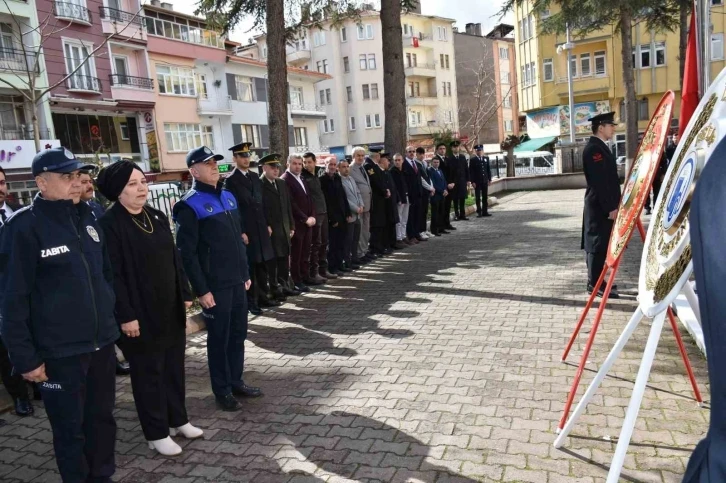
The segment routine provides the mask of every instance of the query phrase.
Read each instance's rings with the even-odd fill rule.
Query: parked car
[[[620,156],[616,159],[617,171],[620,181],[624,180],[625,176],[626,158],[625,156]]]

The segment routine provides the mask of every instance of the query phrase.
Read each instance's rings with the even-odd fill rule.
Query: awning
[[[556,135],[551,137],[534,138],[524,142],[514,148],[514,153],[520,152],[531,151],[537,151],[542,147],[551,143],[556,139]]]

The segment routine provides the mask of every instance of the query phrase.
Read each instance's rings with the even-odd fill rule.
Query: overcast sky
[[[473,0],[421,0],[423,14],[440,16],[455,19],[460,31],[464,31],[466,23],[481,23],[484,35],[501,21],[496,14],[501,9],[502,0],[477,1]],[[233,32],[230,39],[238,42],[245,43],[258,31],[247,32],[252,26],[252,21],[243,21]],[[198,0],[167,0],[174,4],[174,9],[184,13],[193,14]],[[502,22],[513,23],[513,18],[510,13]]]

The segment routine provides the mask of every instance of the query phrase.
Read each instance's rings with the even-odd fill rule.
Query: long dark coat
[[[392,176],[392,167],[387,170],[383,171],[386,188],[390,191],[391,195],[390,197],[386,199],[386,225],[394,225],[394,231],[395,229],[395,224],[400,222],[397,206],[399,199],[394,180]],[[395,236],[395,231],[393,235]]]
[[[260,179],[262,186],[263,206],[267,220],[269,220],[269,225],[272,229],[272,234],[270,238],[275,257],[285,257],[290,255],[290,233],[294,226],[294,221],[293,217],[289,191],[285,181],[280,179],[275,180],[277,190],[272,185],[263,175]]]
[[[618,208],[621,193],[615,158],[610,149],[603,141],[595,136],[591,136],[583,151],[583,168],[587,183],[584,203],[583,224],[581,246],[587,253],[599,253],[606,252],[614,222],[608,218],[609,213]]]
[[[370,215],[370,227],[382,227],[386,225],[386,214],[385,210],[386,200],[386,183],[382,169],[369,158],[364,165],[370,181],[372,195]]]
[[[260,263],[274,258],[274,253],[267,228],[268,224],[262,205],[262,186],[259,177],[250,170],[246,177],[240,170],[236,170],[225,181],[225,188],[233,194],[237,200],[242,232],[247,235],[249,242],[247,246],[247,255],[250,264]]]
[[[455,183],[453,190],[449,190],[450,194],[449,195],[453,200],[464,199],[467,197],[467,183],[469,180],[469,174],[468,163],[465,156],[461,153],[456,156],[451,156],[446,158],[446,168],[445,172],[446,176],[447,184],[451,183]]]

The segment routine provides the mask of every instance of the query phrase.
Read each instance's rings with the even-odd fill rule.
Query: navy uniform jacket
[[[115,297],[112,284],[113,274],[102,232],[87,203],[73,204],[71,200],[47,201],[37,194],[32,205],[16,212],[3,227],[0,237],[0,290],[2,294],[2,338],[9,351],[11,361],[17,373],[27,373],[39,367],[45,360],[90,353],[119,339],[119,332],[114,315]]]
[[[469,167],[470,181],[475,184],[477,188],[481,188],[492,179],[490,165],[490,159],[486,156],[482,157],[476,156],[472,156],[469,161]]]
[[[249,278],[248,265],[245,246],[242,240],[237,201],[231,193],[220,186],[215,187],[195,181],[192,188],[173,208],[173,219],[177,227],[177,247],[180,253],[184,269],[196,295],[201,296],[213,291],[229,288],[246,282]]]
[[[249,243],[246,248],[250,263],[261,263],[275,258],[268,230],[268,223],[262,205],[262,187],[259,177],[250,170],[246,176],[236,168],[232,175],[227,178],[224,183],[225,189],[232,193],[237,201],[242,233],[247,235]]]
[[[467,198],[467,183],[469,180],[469,171],[467,161],[463,154],[459,154],[456,156],[448,157],[446,162],[447,168],[446,175],[447,183],[454,183],[455,187],[450,192],[450,196],[455,200]]]
[[[86,203],[91,207],[91,209],[93,214],[97,220],[101,218],[104,215],[105,211],[103,207],[97,202],[93,200],[91,200]]]
[[[614,221],[608,218],[609,212],[618,209],[620,197],[620,186],[615,159],[609,147],[599,137],[591,136],[583,151],[583,167],[587,185],[584,202],[583,226],[581,246],[588,253],[606,252]]]

